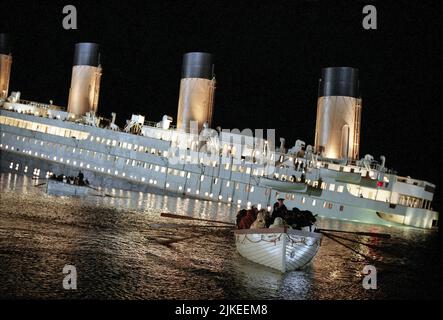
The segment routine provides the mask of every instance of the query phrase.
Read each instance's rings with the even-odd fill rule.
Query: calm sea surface
[[[442,239],[438,233],[411,228],[386,227],[327,220],[318,221],[321,228],[388,233],[393,237],[386,239],[341,234],[336,240],[346,244],[348,248],[326,237],[313,263],[303,271],[295,271],[283,275],[247,261],[236,253],[232,228],[211,228],[204,224],[159,217],[161,212],[170,212],[208,219],[233,221],[238,207],[228,205],[175,197],[116,190],[106,190],[115,197],[66,197],[46,194],[44,186],[34,186],[46,181],[3,172],[0,177],[0,298],[44,298],[143,299],[360,299],[435,298],[443,296],[443,260]],[[378,290],[366,290],[362,288],[363,269],[369,263],[377,268]],[[68,264],[76,266],[78,277],[77,290],[63,290],[63,267]],[[164,242],[172,239],[178,240],[169,244]]]

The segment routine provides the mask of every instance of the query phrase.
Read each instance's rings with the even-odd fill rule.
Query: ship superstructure
[[[133,115],[122,131],[115,124],[115,113],[111,121],[97,116],[97,104],[93,97],[98,97],[99,77],[102,71],[95,54],[96,46],[80,44],[87,61],[94,62],[87,78],[88,87],[80,83],[78,87],[90,89],[81,108],[73,102],[66,111],[57,106],[21,100],[19,93],[14,92],[1,102],[0,115],[0,147],[2,169],[45,178],[52,173],[77,174],[80,169],[93,185],[150,192],[165,192],[241,206],[270,207],[277,198],[284,198],[288,208],[296,207],[303,210],[309,210],[324,217],[376,224],[396,224],[426,228],[437,227],[439,214],[431,209],[435,185],[428,182],[399,176],[393,171],[386,168],[384,156],[379,163],[370,155],[359,158],[361,100],[359,96],[358,70],[351,68],[325,68],[320,83],[315,146],[307,145],[299,139],[292,148],[287,149],[283,138],[278,147],[268,133],[266,138],[244,132],[210,129],[215,85],[212,57],[206,53],[189,53],[184,56],[178,113],[178,129],[171,124],[174,119],[166,114],[160,122],[149,122],[141,115]]]

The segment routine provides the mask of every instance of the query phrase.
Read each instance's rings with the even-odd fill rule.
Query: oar
[[[344,240],[358,244],[366,246],[372,249],[380,250],[382,249],[378,246],[373,244],[370,244],[359,241],[336,235],[330,234],[328,234],[335,238]]]
[[[168,246],[174,243],[182,241],[199,237],[203,236],[201,235],[194,235],[192,236],[179,238],[173,239],[161,240],[153,238],[149,239],[152,240],[153,240],[159,244]]]
[[[95,196],[108,197],[119,198],[123,198],[125,197],[121,197],[113,196],[112,195],[105,193],[104,193],[97,195],[92,195]],[[89,188],[98,192],[102,192],[99,189],[92,187],[88,185],[83,185]]]
[[[85,186],[98,192],[100,192],[98,189],[91,186],[85,184],[84,186]]]
[[[98,189],[85,184],[84,186],[93,190],[97,192],[100,192]],[[109,196],[107,197],[111,196],[106,194],[107,193],[101,193],[103,194],[93,195],[94,196],[100,196],[102,197]]]
[[[46,184],[46,181],[45,183],[41,183],[36,185],[34,185],[34,187],[38,187]]]
[[[331,235],[324,233],[323,234],[323,235],[334,241],[348,249],[361,256],[370,261],[377,261],[372,258],[362,253],[347,245],[337,240]]]
[[[187,228],[232,228],[232,226],[230,225],[223,226],[217,225],[197,225],[179,224],[164,224],[154,223],[149,225],[149,227],[156,229],[165,228],[172,228],[176,229]]]
[[[390,234],[381,233],[363,232],[356,232],[340,230],[324,229],[316,229],[320,232],[324,232],[322,231],[329,232],[346,233],[351,234],[364,236],[377,237],[388,239],[392,238]]]
[[[178,219],[191,220],[216,223],[231,225],[229,226],[235,226],[235,224],[234,223],[222,221],[205,219],[190,217],[191,216],[186,216],[169,213],[161,213],[162,218],[163,217],[174,218]]]

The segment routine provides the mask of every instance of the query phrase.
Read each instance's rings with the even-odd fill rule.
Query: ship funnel
[[[322,69],[322,73],[319,83],[319,87],[317,107],[317,115],[315,137],[315,150],[326,158],[355,160],[359,158],[360,130],[361,108],[361,102],[359,88],[358,69],[347,67],[330,67]]]
[[[188,132],[191,130],[191,122],[197,124],[199,132],[206,121],[210,127],[211,124],[214,99],[215,83],[213,59],[211,54],[202,52],[190,52],[183,55],[182,75],[180,85],[180,89],[178,106],[177,125],[178,129]]]
[[[68,107],[68,112],[78,116],[83,116],[89,112],[96,113],[97,111],[100,85],[102,70],[100,63],[99,45],[94,43],[77,43],[75,47],[74,59],[72,71],[71,85],[69,94]]]
[[[0,33],[0,100],[6,100],[8,96],[9,85],[11,68],[12,62],[12,56],[10,51],[9,34]]]

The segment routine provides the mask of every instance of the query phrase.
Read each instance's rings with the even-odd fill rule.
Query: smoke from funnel
[[[10,51],[9,34],[0,33],[0,100],[5,100],[8,96],[10,76],[12,61],[12,56]]]
[[[77,43],[75,49],[70,90],[68,104],[68,112],[78,116],[82,116],[89,112],[97,113],[101,77],[102,73],[102,69],[100,65],[100,60],[99,45],[94,43]]]
[[[346,158],[353,160],[358,159],[359,155],[360,136],[361,102],[359,88],[358,69],[347,67],[331,67],[322,69],[322,76],[319,81],[319,90],[317,108],[317,116],[315,138],[315,149],[327,158],[340,159]]]
[[[195,122],[198,126],[199,131],[205,123],[211,125],[213,109],[215,85],[215,80],[213,72],[214,67],[211,54],[202,52],[190,52],[183,55],[182,76],[180,87],[177,121],[177,128],[189,132],[191,128],[191,121]]]

